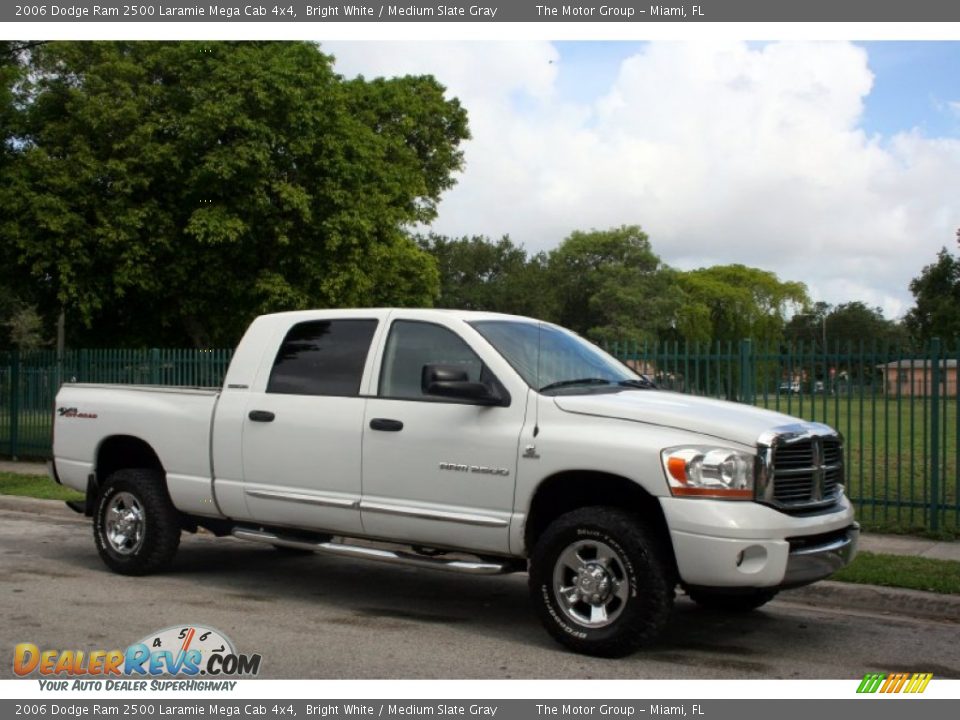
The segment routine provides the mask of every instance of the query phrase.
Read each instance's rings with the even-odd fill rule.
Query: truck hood
[[[801,422],[795,417],[738,403],[657,390],[627,390],[622,392],[554,396],[554,404],[565,412],[625,420],[675,428],[755,447],[758,438],[763,432],[772,428]]]

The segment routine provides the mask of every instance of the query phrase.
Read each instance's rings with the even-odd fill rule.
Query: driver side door
[[[453,330],[437,323],[399,319],[392,322],[384,348],[376,394],[367,400],[364,424],[361,517],[366,534],[422,544],[501,553],[508,552],[508,528],[512,514],[518,445],[524,422],[526,397],[509,398],[505,406],[489,406],[465,400],[427,396],[420,387],[423,366],[435,363],[464,370],[470,382],[499,383],[476,351]]]

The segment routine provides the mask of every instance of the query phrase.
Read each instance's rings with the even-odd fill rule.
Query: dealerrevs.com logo
[[[221,681],[221,678],[254,677],[260,672],[261,654],[238,654],[233,644],[226,636],[215,629],[199,625],[171,626],[149,635],[124,649],[83,651],[79,650],[42,649],[33,643],[19,643],[14,650],[13,670],[17,677],[39,676],[42,689],[144,690],[149,689],[203,690],[232,689],[236,682]],[[160,681],[160,677],[188,678],[188,681]]]

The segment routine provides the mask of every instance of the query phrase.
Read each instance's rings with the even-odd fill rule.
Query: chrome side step
[[[484,575],[504,574],[518,571],[523,568],[521,561],[501,560],[446,560],[439,557],[424,556],[397,550],[391,550],[334,542],[313,542],[288,537],[261,530],[246,528],[234,528],[231,534],[239,539],[345,557],[349,557],[390,563],[469,574]]]

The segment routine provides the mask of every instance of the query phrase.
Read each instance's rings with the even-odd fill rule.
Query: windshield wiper
[[[631,379],[619,381],[617,385],[628,387],[642,389],[657,389],[656,383],[646,378],[641,378],[639,379]]]
[[[608,385],[612,384],[610,380],[602,378],[587,378],[573,379],[554,382],[543,387],[539,388],[539,392],[543,392],[554,389],[583,385]]]

